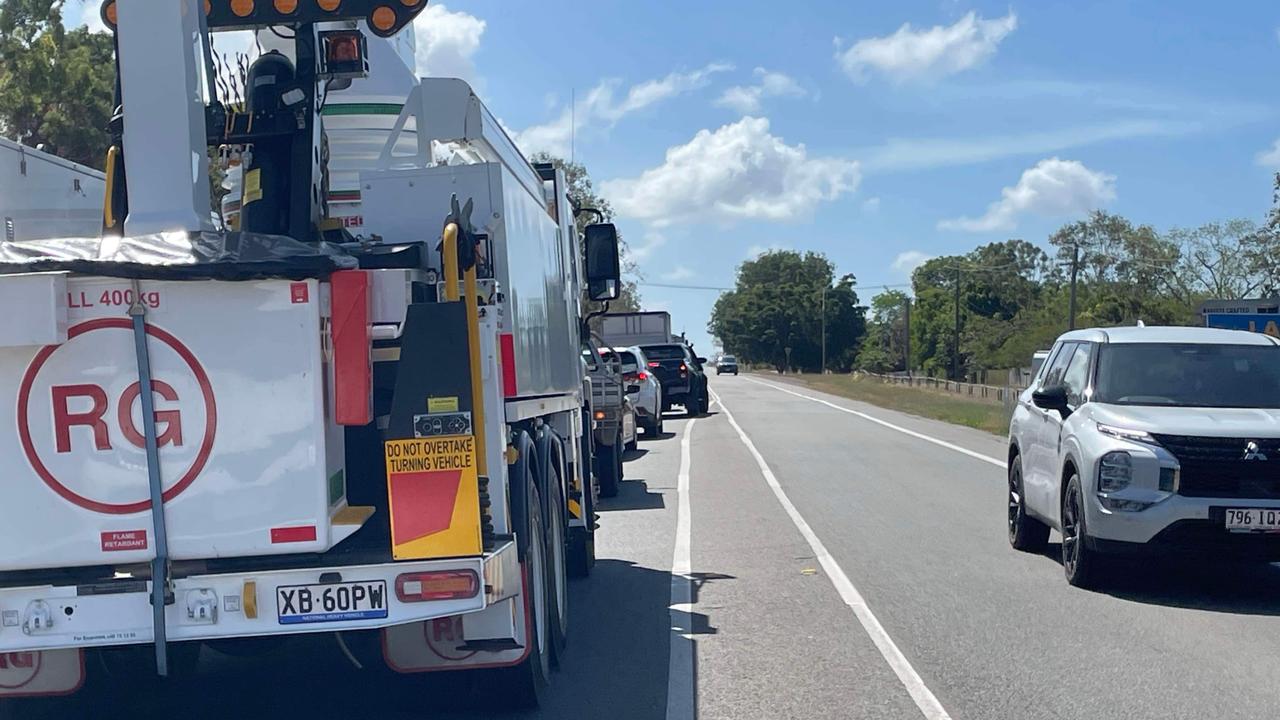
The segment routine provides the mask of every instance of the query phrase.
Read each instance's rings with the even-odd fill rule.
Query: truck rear
[[[581,250],[562,172],[541,180],[464,82],[423,80],[411,89],[383,154],[416,144],[419,154],[360,171],[364,224],[377,234],[357,239],[326,217],[324,168],[312,164],[325,137],[318,84],[367,71],[366,36],[357,29],[317,30],[320,21],[361,20],[378,36],[389,37],[420,13],[426,0],[406,0],[391,9],[370,0],[346,0],[339,10],[261,5],[247,17],[226,2],[106,0],[102,15],[118,38],[123,89],[140,88],[109,153],[103,238],[0,244],[0,301],[17,310],[0,328],[0,428],[0,450],[11,461],[0,514],[0,699],[73,693],[85,679],[87,652],[108,666],[142,649],[158,675],[174,674],[196,643],[252,650],[244,641],[331,632],[350,654],[404,673],[510,667],[502,693],[512,704],[535,705],[568,629],[566,576],[591,566],[594,524],[586,386],[579,351],[581,294],[608,301],[619,283],[616,231],[593,225]],[[206,30],[291,25],[297,46],[292,57],[269,53],[249,67],[250,103],[218,101],[193,113],[185,99],[201,96],[200,56],[185,43]],[[246,159],[238,233],[209,229],[204,144]],[[446,165],[433,158],[440,143],[457,153]],[[407,127],[427,128],[416,143],[401,142]],[[308,66],[317,51],[328,65]]]

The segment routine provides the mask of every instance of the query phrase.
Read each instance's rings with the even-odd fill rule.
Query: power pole
[[[911,375],[911,298],[907,296],[905,304],[905,353],[904,366],[909,379]]]
[[[960,352],[960,327],[961,319],[960,302],[961,280],[961,270],[958,266],[955,271],[955,296],[954,301],[955,305],[954,332],[954,348],[952,368],[952,376],[955,381],[960,381],[960,372],[959,368]]]
[[[1071,271],[1069,301],[1069,330],[1074,330],[1076,326],[1076,307],[1077,285],[1077,276],[1079,261],[1079,244],[1073,244],[1073,254],[1071,266]]]
[[[821,374],[825,376],[826,364],[826,343],[827,339],[826,332],[826,320],[825,301],[827,289],[824,285],[822,292],[821,301],[821,330],[822,334],[821,345]]]

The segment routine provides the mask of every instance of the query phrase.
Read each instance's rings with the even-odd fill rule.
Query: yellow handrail
[[[485,419],[479,329],[479,309],[476,266],[472,264],[464,273],[464,288],[467,323],[467,338],[471,378],[472,412],[473,427],[477,451],[477,471],[480,476],[487,476],[487,445],[485,433]],[[443,264],[445,287],[444,295],[447,302],[459,301],[458,274],[458,241],[459,229],[455,223],[449,223],[445,228],[443,236]]]
[[[114,228],[116,224],[114,215],[113,204],[115,173],[119,151],[119,146],[112,145],[107,152],[105,181],[106,185],[103,215],[105,227]]]

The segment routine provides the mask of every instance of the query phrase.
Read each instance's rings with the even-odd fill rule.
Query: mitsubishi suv
[[[1080,586],[1094,585],[1108,556],[1144,552],[1280,560],[1280,341],[1262,334],[1203,328],[1128,327],[1074,331],[1061,336],[1017,405],[1010,426],[1008,457],[1008,535],[1013,548],[1026,551],[1043,550],[1052,527],[1062,534],[1062,562],[1068,583]]]

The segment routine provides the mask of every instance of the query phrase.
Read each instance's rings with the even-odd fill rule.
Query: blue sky
[[[1040,244],[1057,227],[1099,206],[1162,229],[1236,217],[1261,219],[1271,202],[1270,173],[1280,168],[1280,105],[1270,96],[1280,52],[1280,6],[1270,2],[1045,2],[1001,3],[931,0],[870,3],[727,1],[696,2],[454,0],[435,6],[419,23],[419,71],[468,77],[525,148],[567,152],[569,97],[577,100],[574,152],[620,212],[618,222],[648,283],[732,286],[736,265],[768,246],[821,251],[860,281],[864,303],[878,290],[871,285],[904,283],[919,260],[1017,236]],[[703,351],[711,350],[705,327],[716,292],[641,286],[647,307],[667,310]]]

